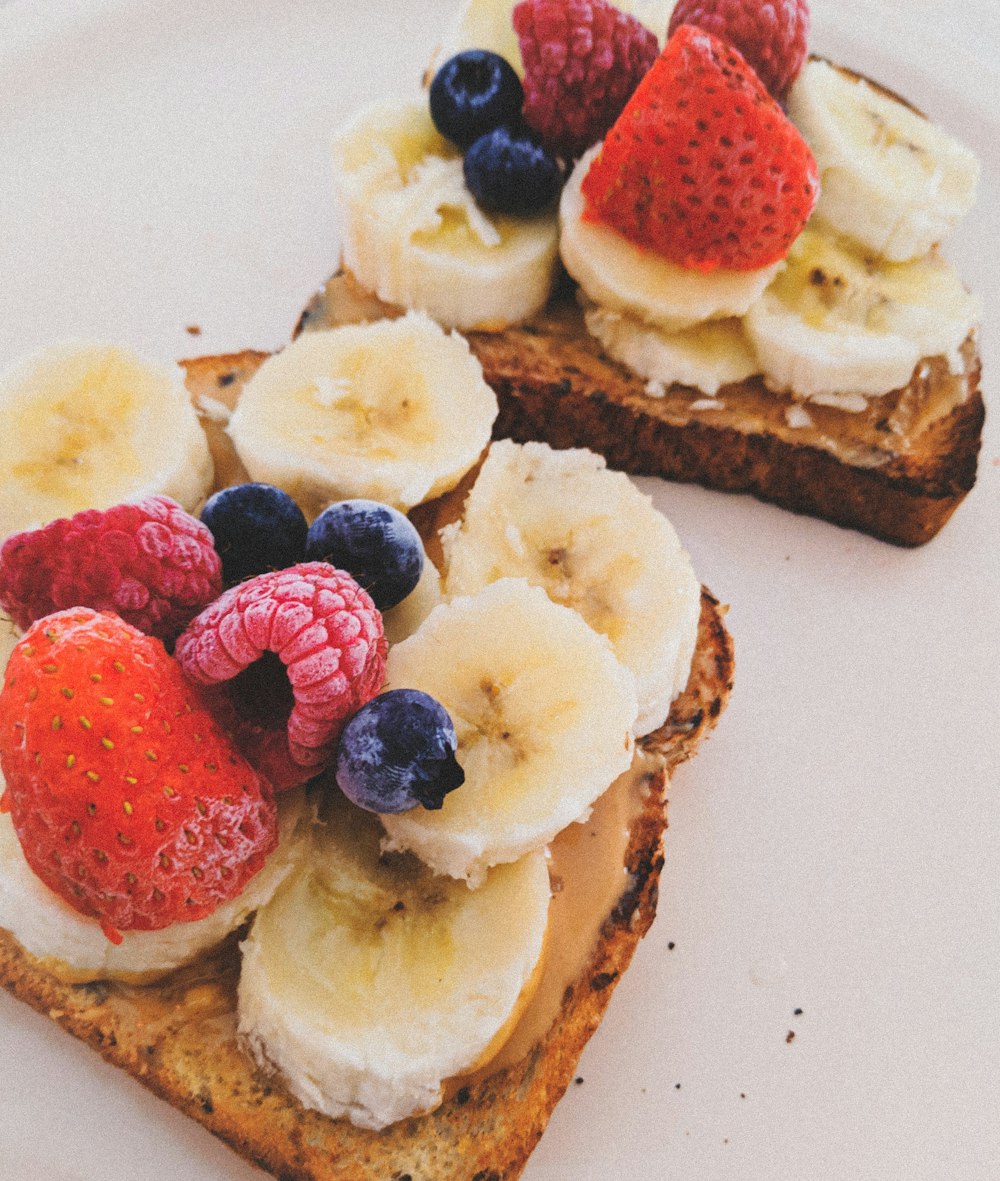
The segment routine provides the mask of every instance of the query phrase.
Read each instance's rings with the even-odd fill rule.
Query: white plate
[[[995,414],[989,417],[977,489],[931,545],[911,553],[738,497],[644,481],[690,545],[700,575],[729,603],[739,659],[736,693],[716,736],[675,781],[659,918],[637,955],[525,1175],[531,1181],[662,1179],[984,1181],[1000,1176],[1000,679],[999,448]],[[337,262],[329,198],[327,142],[333,125],[362,101],[411,85],[451,11],[451,1],[382,0],[362,6],[319,0],[8,0],[0,5],[0,360],[67,334],[112,338],[164,357],[281,345],[307,299]],[[22,1005],[4,997],[0,1009],[0,1179],[62,1181],[244,1181],[261,1176],[207,1134]],[[982,336],[988,398],[995,390],[998,214],[997,16],[986,0],[958,5],[912,0],[905,6],[815,0],[813,48],[883,79],[968,140],[984,157],[982,199],[949,251],[988,309]]]

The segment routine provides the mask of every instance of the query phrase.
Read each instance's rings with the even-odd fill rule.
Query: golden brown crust
[[[860,415],[808,402],[809,430],[792,425],[791,411],[803,408],[794,397],[767,391],[760,377],[723,387],[709,405],[698,390],[672,385],[661,398],[648,395],[645,382],[606,356],[587,330],[568,283],[538,318],[498,333],[471,332],[468,338],[501,405],[494,435],[522,441],[541,439],[558,448],[585,446],[604,455],[611,466],[638,475],[652,475],[731,492],[746,492],[796,512],[814,516],[902,545],[922,545],[938,532],[974,485],[984,417],[979,358],[974,335],[962,347],[960,373],[952,374],[944,357],[921,361],[907,386],[872,402]],[[335,275],[304,312],[297,330],[396,313],[360,291],[347,274]],[[935,418],[926,409],[945,397],[956,405]]]
[[[649,792],[632,829],[625,857],[629,883],[607,919],[586,969],[566,992],[558,1017],[547,1034],[525,1058],[496,1072],[479,1074],[454,1090],[436,1112],[373,1133],[304,1109],[277,1081],[263,1074],[237,1044],[235,1008],[239,952],[235,935],[210,956],[155,985],[142,988],[105,984],[70,986],[55,979],[7,933],[0,931],[0,980],[3,986],[232,1146],[241,1155],[287,1181],[504,1181],[518,1177],[573,1075],[583,1047],[600,1022],[614,987],[655,915],[666,815],[667,776],[674,766],[690,757],[721,714],[732,688],[733,652],[720,603],[704,590],[697,648],[687,689],[675,702],[666,725],[641,741]],[[185,362],[193,398],[224,392],[229,402],[263,358],[260,353]],[[424,511],[423,527],[430,529],[453,512],[463,495],[462,489]]]

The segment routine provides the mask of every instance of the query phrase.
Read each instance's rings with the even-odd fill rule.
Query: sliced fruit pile
[[[305,335],[262,365],[244,387],[226,428],[236,467],[258,478],[212,492],[195,519],[136,470],[127,503],[100,504],[105,486],[84,461],[74,497],[100,505],[11,534],[0,549],[0,602],[19,626],[0,696],[0,760],[6,780],[0,819],[0,924],[66,980],[154,980],[212,947],[255,913],[240,988],[240,1030],[258,1058],[280,1068],[293,1092],[311,1106],[373,1128],[436,1105],[447,1077],[476,1068],[498,1048],[529,1001],[542,971],[550,892],[545,848],[631,766],[636,738],[662,724],[691,667],[701,590],[672,528],[631,484],[592,453],[488,442],[497,404],[465,342],[417,313],[399,319]],[[471,488],[466,514],[447,531],[440,573],[404,510],[465,480]],[[87,424],[98,450],[114,425],[112,398]],[[50,373],[49,401],[63,403],[80,368]]]
[[[608,354],[647,381],[651,395],[677,383],[712,400],[724,386],[758,376],[773,390],[849,410],[908,384],[920,359],[943,355],[957,367],[959,348],[978,323],[982,308],[936,251],[974,202],[979,166],[969,149],[895,97],[807,53],[809,14],[805,0],[775,6],[756,0],[680,0],[675,6],[590,0],[468,0],[445,43],[449,51],[424,97],[401,108],[365,112],[338,136],[336,156],[345,263],[362,285],[389,303],[424,309],[444,324],[492,330],[532,317],[554,288],[556,257],[541,246],[551,224],[552,186],[561,187],[557,255],[579,288],[587,328]],[[643,16],[667,34],[663,49]],[[556,162],[535,182],[545,154]],[[525,249],[530,232],[540,233],[535,251]]]

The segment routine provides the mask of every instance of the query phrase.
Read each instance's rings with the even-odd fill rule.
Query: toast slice
[[[552,1022],[519,1052],[503,1051],[494,1067],[454,1083],[444,1104],[430,1115],[408,1119],[376,1134],[304,1109],[276,1080],[260,1072],[237,1042],[235,1004],[239,959],[237,934],[199,962],[154,985],[139,988],[111,983],[71,986],[60,982],[6,932],[0,932],[0,980],[10,992],[46,1015],[177,1108],[193,1117],[248,1159],[287,1181],[368,1181],[372,1178],[418,1181],[504,1181],[519,1176],[554,1107],[572,1079],[582,1049],[599,1024],[613,990],[655,914],[669,775],[692,755],[722,713],[733,683],[733,650],[719,603],[707,590],[703,592],[697,646],[689,680],[664,726],[639,742],[630,779],[637,801],[624,850],[625,887],[609,906],[591,946],[582,949],[582,968],[556,998]],[[242,385],[262,361],[261,353],[186,362],[189,389],[204,414],[221,483],[241,476],[238,463],[220,424],[222,405],[232,407]],[[421,507],[418,523],[427,538],[461,510],[462,487],[440,501]]]
[[[587,330],[572,284],[567,279],[543,312],[530,321],[498,332],[474,331],[466,334],[501,405],[493,433],[519,441],[542,440],[557,448],[585,447],[603,454],[611,466],[636,475],[653,475],[730,492],[745,492],[795,512],[812,515],[906,547],[927,543],[943,526],[974,485],[985,411],[980,386],[980,359],[974,334],[962,345],[957,373],[943,357],[927,358],[917,366],[907,386],[872,400],[861,413],[797,399],[767,390],[760,376],[725,386],[712,399],[693,388],[676,384],[651,395],[645,381],[608,357]],[[296,332],[401,313],[361,289],[351,275],[343,271],[333,276],[302,313]]]

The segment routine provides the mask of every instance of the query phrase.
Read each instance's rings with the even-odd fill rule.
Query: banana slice
[[[552,601],[576,610],[594,630],[608,637],[617,658],[635,677],[639,709],[634,731],[639,737],[663,725],[673,699],[687,683],[696,640],[700,606],[700,586],[672,525],[623,473],[608,470],[602,457],[586,450],[554,450],[544,443],[494,442],[466,503],[464,519],[443,531],[447,594],[473,594],[500,578],[519,577],[545,590]]]
[[[441,43],[434,56],[432,67],[441,65],[457,53],[471,49],[489,50],[505,58],[522,78],[525,74],[517,36],[514,30],[512,17],[513,9],[518,0],[462,0],[443,36]]]
[[[383,613],[384,633],[389,644],[396,644],[414,633],[434,608],[443,601],[440,573],[431,560],[426,558],[419,582],[411,593],[395,607]]]
[[[980,165],[972,151],[938,126],[885,93],[821,60],[808,62],[789,93],[787,112],[813,150],[820,173],[821,191],[816,214],[866,248],[893,262],[918,258],[948,235],[974,205]]]
[[[415,810],[382,818],[389,851],[412,850],[436,872],[480,883],[488,867],[512,861],[547,844],[564,826],[586,817],[597,798],[630,765],[637,708],[633,677],[616,659],[606,638],[593,631],[576,612],[553,603],[542,590],[519,579],[502,579],[470,597],[458,597],[435,609],[413,636],[389,650],[386,688],[418,688],[437,698],[451,713],[458,739],[457,757],[467,776],[464,785],[448,795],[440,811]]]
[[[497,410],[496,396],[484,380],[481,367],[462,336],[446,333],[423,313],[410,313],[403,318],[304,333],[281,352],[269,358],[246,385],[227,430],[251,478],[281,486],[313,516],[335,500],[358,497],[380,500],[403,510],[450,490],[477,460],[488,443]]]
[[[957,350],[980,318],[980,301],[966,290],[954,269],[935,252],[908,263],[890,263],[863,253],[815,221],[802,232],[790,251],[787,267],[746,317],[746,327],[770,386],[813,398],[854,398],[882,394],[907,385],[919,360],[941,354],[958,366]]]
[[[10,931],[29,953],[43,960],[54,976],[74,984],[110,978],[133,984],[149,984],[211,949],[246,921],[250,914],[267,901],[308,848],[309,817],[301,791],[290,791],[279,796],[279,845],[242,893],[202,919],[186,923],[176,923],[157,931],[124,931],[121,945],[111,944],[96,922],[81,915],[45,886],[26,862],[9,814],[0,814],[0,926]]]
[[[0,413],[5,425],[0,440],[0,536],[35,527],[88,508],[103,508],[155,494],[168,495],[192,512],[205,498],[213,481],[213,469],[206,438],[185,390],[180,371],[149,363],[125,348],[109,345],[65,341],[25,358],[0,376]]]
[[[675,332],[668,332],[645,323],[628,314],[589,304],[584,309],[586,328],[599,342],[605,353],[648,381],[667,386],[678,383],[713,397],[724,385],[743,381],[760,372],[760,366],[740,320],[735,318],[712,320]]]
[[[339,214],[344,263],[362,285],[388,303],[423,310],[446,327],[499,329],[530,316],[546,304],[556,278],[558,261],[557,225],[554,213],[518,218],[483,213],[464,183],[461,153],[440,136],[431,120],[426,95],[394,105],[381,104],[361,110],[337,135],[334,142],[334,192]]]
[[[439,1105],[443,1080],[479,1065],[498,1049],[533,992],[543,952],[550,896],[546,857],[540,852],[491,871],[478,890],[434,875],[413,856],[383,857],[377,818],[342,803],[315,837],[315,850],[257,916],[245,944],[238,996],[239,1029],[261,1063],[281,1069],[292,1092],[305,1106],[374,1130]]]
[[[708,319],[742,316],[766,288],[782,265],[780,261],[754,271],[717,271],[705,273],[679,266],[649,251],[642,250],[609,227],[584,219],[582,183],[601,145],[597,145],[582,156],[565,185],[560,204],[560,249],[565,268],[594,303],[632,316],[671,332],[683,329]]]

